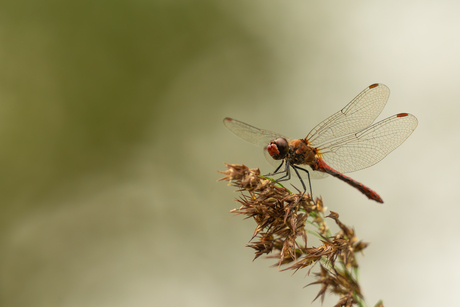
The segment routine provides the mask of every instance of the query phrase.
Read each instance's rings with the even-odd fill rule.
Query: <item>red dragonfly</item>
[[[376,192],[347,176],[343,174],[363,169],[373,165],[380,161],[404,142],[417,127],[418,122],[415,116],[407,113],[399,113],[376,123],[372,124],[384,108],[390,93],[389,88],[382,84],[372,84],[363,91],[341,110],[326,119],[313,128],[305,138],[292,140],[280,134],[270,131],[257,128],[237,120],[226,117],[223,122],[228,129],[241,138],[249,142],[263,147],[265,155],[270,164],[277,166],[276,170],[270,175],[285,174],[275,182],[289,180],[291,176],[290,168],[292,168],[301,181],[305,195],[306,187],[298,171],[306,172],[310,185],[310,193],[312,193],[310,178],[324,178],[329,174],[347,183],[360,191],[370,199],[383,203],[382,199]],[[284,170],[279,171],[284,164]]]

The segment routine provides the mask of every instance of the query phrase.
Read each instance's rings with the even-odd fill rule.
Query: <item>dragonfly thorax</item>
[[[288,154],[286,158],[289,160],[290,164],[304,165],[308,165],[313,166],[316,162],[318,158],[317,149],[307,144],[307,142],[303,139],[296,139],[298,140],[293,140],[289,142],[289,150]]]

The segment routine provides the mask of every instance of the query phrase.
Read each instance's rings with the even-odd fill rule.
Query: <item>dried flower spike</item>
[[[289,264],[283,271],[288,270],[296,271],[309,267],[308,274],[317,262],[320,268],[320,272],[314,274],[316,281],[308,285],[320,284],[321,288],[315,299],[320,297],[323,302],[326,292],[333,293],[339,296],[339,302],[334,306],[349,306],[358,305],[362,306],[363,298],[356,276],[358,268],[355,254],[366,248],[368,244],[358,240],[354,230],[341,222],[338,214],[332,211],[327,217],[333,219],[341,230],[333,236],[326,223],[324,215],[326,210],[320,197],[313,201],[309,195],[292,193],[272,180],[260,175],[259,169],[250,169],[244,165],[226,164],[227,170],[220,173],[226,175],[218,181],[228,180],[231,186],[237,187],[238,191],[247,193],[240,196],[237,200],[240,204],[239,208],[229,211],[232,213],[254,219],[256,226],[248,247],[254,248],[255,254],[254,260],[265,254],[269,258],[277,258],[276,267]],[[307,232],[320,238],[322,245],[315,247],[309,247]],[[311,225],[315,231],[307,230],[306,225]]]

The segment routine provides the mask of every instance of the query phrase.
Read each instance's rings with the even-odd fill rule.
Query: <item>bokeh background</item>
[[[216,182],[225,163],[242,163],[268,172],[273,169],[264,159],[260,149],[233,136],[221,123],[228,116],[293,137],[304,137],[313,126],[341,108],[367,86],[378,81],[390,87],[392,94],[380,118],[407,111],[418,117],[420,126],[400,148],[376,165],[351,176],[376,190],[386,202],[383,206],[371,201],[344,183],[332,178],[312,182],[315,194],[321,195],[329,208],[339,213],[344,222],[355,227],[358,237],[371,244],[360,259],[362,289],[370,307],[382,298],[386,306],[454,306],[458,304],[459,264],[458,179],[460,72],[460,3],[453,1],[382,1],[346,0],[163,1],[159,0],[81,1],[2,1],[0,13],[0,305],[9,307],[90,306],[249,306],[310,305],[319,287],[301,288],[313,280],[301,272],[295,275],[269,267],[273,262],[262,258],[252,263],[253,251],[245,247],[254,229],[253,222],[229,215],[237,195],[224,182]],[[333,306],[337,298],[328,296],[324,306]]]

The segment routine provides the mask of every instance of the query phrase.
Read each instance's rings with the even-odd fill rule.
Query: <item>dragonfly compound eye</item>
[[[278,138],[276,139],[271,141],[269,145],[267,146],[267,150],[271,157],[276,160],[280,160],[285,158],[288,152],[289,146],[287,140],[283,138]]]

